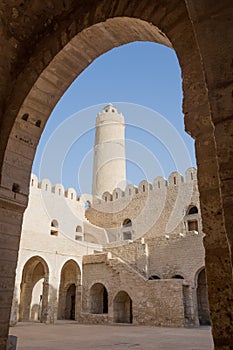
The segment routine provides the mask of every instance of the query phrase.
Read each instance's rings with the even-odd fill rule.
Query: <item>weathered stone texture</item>
[[[182,72],[184,99],[183,108],[185,116],[186,130],[195,138],[203,229],[206,235],[205,240],[206,267],[215,349],[231,349],[233,341],[232,336],[232,297],[233,293],[232,266],[232,176],[232,48],[233,8],[231,0],[216,1],[208,0],[142,1],[116,1],[96,0],[91,3],[82,1],[71,1],[27,2],[26,1],[1,1],[0,8],[1,23],[0,30],[1,43],[0,58],[1,87],[0,92],[0,140],[1,220],[15,221],[17,235],[20,230],[23,209],[26,201],[21,196],[28,193],[31,166],[38,141],[44,126],[54,106],[70,84],[88,64],[101,54],[114,47],[136,40],[146,40],[159,42],[174,48],[177,54]],[[25,125],[25,121],[20,118],[29,112],[29,123],[34,123],[33,113],[41,120],[41,127],[30,131],[31,135],[20,130],[21,140],[17,139],[19,125],[16,121]],[[7,309],[3,316],[1,331],[0,349],[6,349],[9,313]],[[71,64],[73,69],[61,68],[64,62],[75,51],[78,55],[75,64]],[[11,248],[12,270],[17,262],[17,237]],[[3,226],[5,238],[11,235],[11,229]],[[13,295],[13,276],[8,293]],[[7,239],[3,238],[0,245],[4,250]],[[4,259],[0,261],[2,267],[8,264]],[[44,84],[47,78],[50,84]],[[14,216],[20,211],[19,217]]]
[[[84,275],[83,286],[83,312],[89,312],[89,295],[91,287],[95,283],[102,283],[106,288],[108,292],[108,300],[109,304],[108,321],[113,323],[114,319],[113,315],[114,299],[118,292],[123,291],[127,292],[132,300],[133,316],[133,323],[138,324],[162,326],[184,326],[184,308],[183,303],[182,280],[169,280],[153,281],[144,279],[141,275],[136,273],[131,267],[126,265],[123,261],[116,258],[110,258],[104,263],[95,264],[95,256],[92,264],[90,257],[87,262],[84,257],[83,271]],[[96,316],[96,322],[94,318],[92,323],[100,323],[100,317]],[[84,323],[86,314],[83,313]],[[172,294],[172,298],[168,297]],[[105,318],[103,321],[106,322]]]

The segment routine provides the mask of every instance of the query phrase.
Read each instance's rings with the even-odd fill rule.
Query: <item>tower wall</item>
[[[116,108],[110,104],[104,108],[102,112],[97,115],[96,122],[96,128],[94,152],[93,176],[92,189],[92,194],[100,196],[107,191],[112,192],[114,188],[118,187],[124,190],[126,183],[126,169],[125,146],[125,127],[123,115],[118,113]]]

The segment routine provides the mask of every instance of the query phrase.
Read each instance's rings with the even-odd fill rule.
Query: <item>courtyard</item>
[[[92,349],[104,349],[108,350],[112,349],[119,350],[129,349],[146,350],[204,350],[208,350],[213,349],[213,345],[210,327],[196,328],[166,328],[126,325],[80,325],[75,322],[61,321],[53,325],[48,325],[40,323],[19,323],[10,329],[10,334],[18,336],[17,346],[17,350],[65,350],[79,349],[83,350]]]

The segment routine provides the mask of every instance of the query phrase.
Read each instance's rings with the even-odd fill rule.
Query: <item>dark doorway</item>
[[[90,294],[90,312],[94,314],[104,314],[108,313],[108,294],[107,290],[104,285],[100,283],[96,283],[91,287]]]
[[[197,296],[198,312],[199,324],[202,325],[210,325],[210,318],[209,311],[208,298],[207,291],[206,280],[205,269],[204,269],[202,270],[201,270],[198,276],[197,283]]]
[[[119,323],[133,323],[133,315],[132,304],[132,300],[128,294],[124,291],[120,291],[116,296],[113,303],[114,311],[114,322]]]
[[[65,317],[66,319],[75,320],[75,311],[76,293],[76,288],[75,284],[71,284],[67,290],[66,296],[66,300]]]

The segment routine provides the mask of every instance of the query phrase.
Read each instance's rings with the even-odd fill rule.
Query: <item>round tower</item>
[[[112,192],[114,188],[118,187],[124,190],[126,183],[126,170],[125,147],[125,129],[124,116],[118,113],[117,109],[111,104],[109,104],[103,108],[102,112],[98,113],[96,119],[96,128],[95,137],[94,154],[93,171],[92,194],[94,195],[101,196],[106,191]]]

